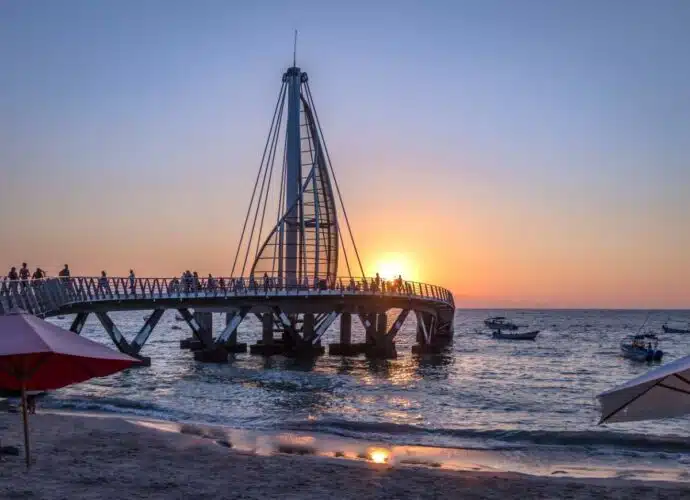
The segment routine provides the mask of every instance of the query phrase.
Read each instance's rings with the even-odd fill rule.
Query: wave
[[[382,422],[359,422],[335,419],[317,421],[291,422],[284,425],[290,430],[320,432],[341,435],[347,437],[361,437],[368,435],[388,436],[397,442],[401,438],[410,438],[416,441],[420,438],[448,438],[489,443],[493,443],[480,448],[499,449],[506,448],[513,449],[518,445],[560,446],[573,447],[605,447],[634,449],[648,451],[673,452],[690,452],[690,442],[683,436],[655,436],[604,431],[541,431],[519,430],[487,430],[465,429],[431,428],[411,425]]]
[[[168,409],[149,402],[130,400],[122,398],[110,397],[84,398],[63,398],[57,399],[49,396],[41,402],[41,406],[53,409],[82,411],[82,412],[125,413],[141,416],[153,417],[169,420],[172,412]]]
[[[287,421],[278,426],[282,430],[321,433],[366,440],[383,440],[402,445],[427,445],[454,448],[496,450],[513,450],[535,446],[554,446],[603,449],[607,448],[656,452],[690,452],[690,442],[683,436],[657,436],[616,432],[608,430],[596,431],[591,430],[575,431],[476,429],[437,428],[387,422],[362,422],[334,419]],[[210,424],[218,424],[208,415],[190,415],[148,402],[112,397],[52,398],[48,395],[40,405],[47,408],[91,412],[127,414],[169,421],[203,421]],[[234,423],[239,426],[266,430],[275,429],[274,425],[258,419]]]

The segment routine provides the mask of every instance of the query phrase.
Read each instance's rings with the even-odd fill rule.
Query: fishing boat
[[[178,325],[172,325],[171,329],[174,330],[181,330],[181,327]]]
[[[659,347],[659,340],[657,336],[653,334],[639,334],[623,340],[620,345],[621,353],[623,357],[637,361],[660,361],[663,356],[663,352]]]
[[[536,330],[527,332],[503,332],[500,330],[496,330],[492,332],[493,338],[511,340],[535,340],[540,331]]]
[[[510,321],[506,317],[500,316],[496,316],[494,317],[490,317],[484,320],[484,324],[489,328],[493,330],[500,330],[498,331],[506,330],[513,331],[518,330],[519,326]]]
[[[679,328],[675,327],[668,326],[668,322],[666,322],[666,323],[662,325],[662,328],[665,333],[690,333],[690,327]]]

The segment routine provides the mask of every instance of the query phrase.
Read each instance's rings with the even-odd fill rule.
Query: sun
[[[401,276],[405,280],[415,281],[418,279],[416,266],[414,264],[413,260],[404,254],[395,252],[389,252],[380,256],[370,274],[374,275],[379,272],[380,277],[387,280],[391,280]]]

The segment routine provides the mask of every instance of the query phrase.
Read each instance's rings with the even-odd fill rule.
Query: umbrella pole
[[[27,469],[30,468],[30,458],[29,435],[28,420],[27,403],[26,388],[25,384],[22,384],[21,396],[22,398],[22,403],[23,423],[25,447],[25,453],[26,465]]]

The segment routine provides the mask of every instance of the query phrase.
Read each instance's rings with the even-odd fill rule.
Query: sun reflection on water
[[[387,463],[389,458],[390,454],[389,450],[380,448],[370,449],[368,454],[371,461],[378,464],[382,464]]]

